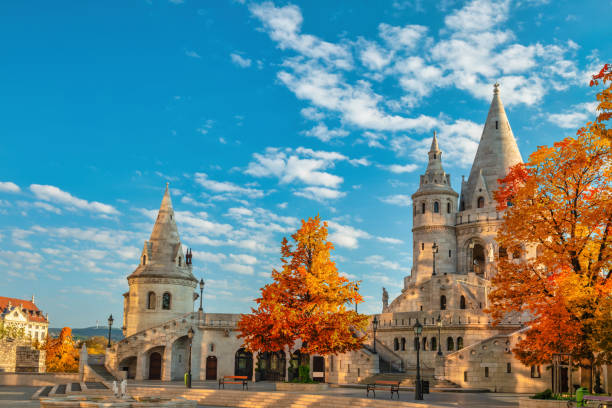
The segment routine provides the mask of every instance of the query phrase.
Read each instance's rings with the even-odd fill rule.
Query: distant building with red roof
[[[6,327],[11,326],[24,329],[25,336],[32,339],[41,340],[46,339],[49,324],[48,319],[48,315],[44,315],[40,309],[36,306],[34,296],[29,300],[20,299],[0,296],[0,321]]]

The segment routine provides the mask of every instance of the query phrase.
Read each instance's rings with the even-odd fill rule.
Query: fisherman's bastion
[[[524,334],[526,316],[514,315],[494,327],[486,310],[491,277],[496,273],[495,261],[500,257],[531,256],[536,249],[527,246],[520,251],[510,251],[497,245],[494,238],[505,214],[496,209],[493,192],[510,167],[522,161],[498,88],[495,84],[492,100],[474,161],[468,178],[463,180],[459,192],[452,187],[450,175],[443,170],[443,153],[434,134],[428,156],[428,164],[413,195],[413,262],[411,274],[403,279],[401,295],[391,300],[383,287],[381,313],[371,316],[367,345],[358,351],[332,356],[300,355],[299,345],[273,353],[252,353],[245,350],[236,328],[240,314],[207,313],[201,298],[200,284],[192,272],[191,253],[181,243],[167,186],[151,236],[143,245],[139,265],[128,277],[129,291],[124,294],[123,331],[126,337],[107,350],[104,364],[113,377],[140,380],[182,380],[189,361],[188,332],[193,329],[191,368],[194,380],[214,380],[224,376],[243,375],[252,380],[293,380],[300,364],[308,363],[313,380],[338,384],[357,383],[373,376],[389,376],[407,383],[414,382],[416,367],[416,341],[413,327],[417,320],[423,325],[420,359],[421,375],[433,385],[468,388],[481,388],[499,392],[534,392],[549,388],[552,380],[550,370],[543,366],[526,367],[516,359],[510,351]],[[610,367],[602,372],[605,388],[609,389]],[[573,372],[574,383],[579,383],[584,373]],[[561,367],[561,376],[568,376],[567,367]]]

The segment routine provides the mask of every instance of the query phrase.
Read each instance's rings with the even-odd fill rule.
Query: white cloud
[[[254,269],[252,266],[248,265],[244,265],[236,263],[229,263],[231,264],[226,264],[222,265],[223,269],[228,271],[233,272],[244,275],[253,275],[254,273]]]
[[[195,173],[195,181],[205,188],[213,192],[217,193],[235,195],[244,195],[250,198],[260,198],[264,196],[264,192],[262,190],[242,187],[230,182],[220,182],[209,179],[207,174],[203,173]]]
[[[379,199],[383,202],[389,204],[401,206],[411,206],[412,202],[410,196],[406,195],[398,194],[397,195],[393,195],[381,197]]]
[[[343,129],[330,129],[323,123],[319,123],[311,129],[303,132],[307,136],[314,137],[324,142],[327,142],[335,138],[342,138],[348,136],[349,132]]]
[[[57,187],[49,185],[45,185],[31,184],[30,189],[38,199],[64,205],[66,209],[70,210],[79,209],[109,215],[115,215],[120,213],[113,206],[94,201],[90,202],[73,196],[69,193],[62,190]]]
[[[31,204],[35,207],[40,208],[44,210],[58,214],[62,214],[60,209],[45,202],[42,202],[38,201]]]
[[[0,180],[0,192],[15,193],[17,193],[21,191],[20,187],[14,183],[12,182],[1,182]]]
[[[329,200],[333,200],[344,197],[347,194],[341,191],[328,188],[324,187],[307,187],[295,192],[294,191],[294,195],[317,201],[321,202]]]
[[[408,25],[403,27],[393,26],[383,23],[381,23],[378,28],[380,37],[384,40],[391,49],[398,49],[411,50],[416,48],[419,41],[421,41],[427,32],[427,27],[419,25]]]
[[[256,257],[251,255],[245,254],[230,254],[229,257],[235,262],[243,264],[252,265],[256,264],[258,262]]]
[[[574,105],[568,110],[563,113],[551,114],[547,115],[547,120],[551,123],[563,129],[577,129],[585,125],[589,121],[594,121],[596,114],[596,110],[597,102],[588,102]]]
[[[355,249],[359,247],[359,243],[358,240],[362,238],[371,238],[371,235],[365,231],[347,225],[343,225],[329,220],[328,224],[329,228],[332,232],[329,236],[329,241],[338,246],[351,249]]]
[[[196,51],[190,50],[186,50],[185,53],[186,56],[193,58],[201,58],[201,57]],[[178,0],[174,0],[176,1]]]
[[[395,245],[399,245],[404,243],[402,240],[394,238],[388,237],[377,237],[376,240],[381,242],[390,244]]]
[[[248,58],[243,57],[240,55],[236,53],[231,53],[230,56],[233,63],[238,66],[244,68],[250,67],[252,64],[252,60]]]
[[[374,266],[375,268],[379,268],[400,271],[408,271],[411,269],[407,267],[402,267],[398,262],[392,261],[386,259],[382,256],[378,255],[372,255],[365,258],[362,262],[366,264]]]
[[[343,182],[343,178],[324,171],[334,165],[334,161],[346,159],[344,156],[334,152],[316,152],[309,149],[294,151],[290,149],[281,150],[276,148],[267,148],[264,154],[255,153],[253,156],[255,160],[250,162],[245,173],[257,177],[277,177],[280,183],[285,184],[293,182],[298,180],[307,185],[323,186],[329,188],[336,188]]]
[[[309,108],[304,108],[300,111],[302,115],[303,116],[308,119],[315,121],[319,121],[325,118],[325,115],[321,112],[315,108],[311,107],[307,107]]]
[[[418,168],[418,165],[414,164],[408,164],[404,165],[392,164],[394,165],[385,166],[383,167],[390,171],[394,173],[399,174],[410,172],[412,172]]]

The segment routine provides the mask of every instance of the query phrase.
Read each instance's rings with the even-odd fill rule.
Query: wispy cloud
[[[32,184],[30,187],[31,192],[39,199],[57,204],[63,205],[65,209],[72,210],[79,209],[101,214],[112,215],[116,215],[120,213],[117,209],[110,205],[94,201],[89,201],[72,196],[71,194],[62,190],[55,186],[47,185]]]
[[[0,181],[0,192],[13,193],[19,193],[21,190],[19,186],[12,182],[4,182]]]
[[[236,65],[240,67],[245,68],[250,67],[252,64],[252,60],[248,58],[244,57],[237,53],[231,53],[230,56],[232,62]]]

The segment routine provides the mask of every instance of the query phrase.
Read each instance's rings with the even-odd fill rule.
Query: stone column
[[[162,359],[162,366],[161,381],[172,381],[172,343],[167,343],[164,347],[164,351]]]
[[[147,359],[147,354],[144,352],[139,352],[137,355],[136,367],[135,380],[137,381],[141,381],[145,379]]]

